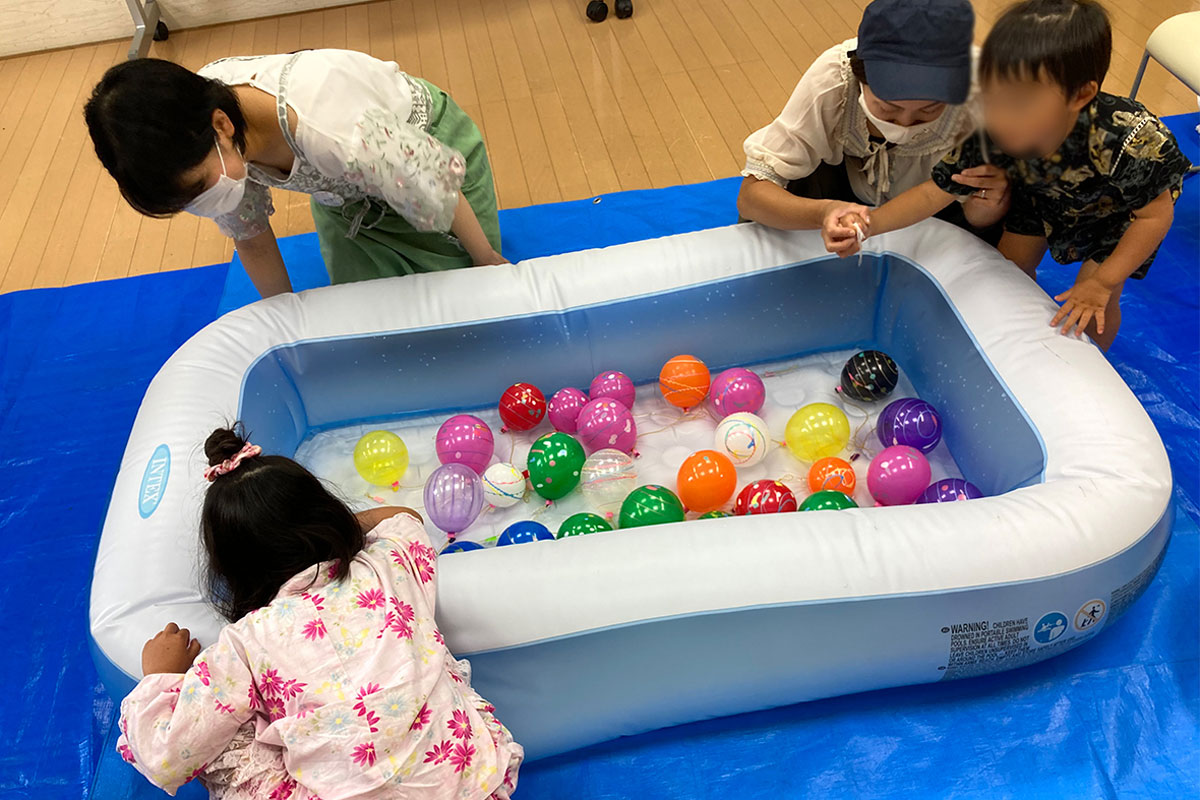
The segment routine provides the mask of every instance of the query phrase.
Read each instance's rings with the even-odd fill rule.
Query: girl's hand
[[[854,228],[853,223],[858,222],[864,236],[869,232],[864,226],[868,225],[870,211],[866,206],[831,201],[824,216],[822,227],[822,238],[828,251],[844,258],[854,254],[859,251],[859,231]]]
[[[473,258],[474,266],[502,265],[511,263],[498,252],[493,249],[489,252],[480,256]]]
[[[1090,321],[1095,318],[1097,335],[1104,333],[1105,311],[1114,289],[1095,277],[1094,270],[1087,270],[1086,265],[1072,288],[1053,299],[1063,304],[1050,323],[1050,327],[1056,327],[1064,320],[1061,333],[1067,336],[1074,327],[1076,337],[1082,336]]]
[[[144,646],[142,657],[143,675],[160,674],[182,674],[188,670],[201,650],[199,642],[191,638],[188,629],[181,629],[173,622],[168,625]]]
[[[423,524],[423,520],[420,514],[411,508],[399,506],[381,506],[354,513],[362,531],[366,533],[372,530],[384,520],[401,513],[406,514]]]

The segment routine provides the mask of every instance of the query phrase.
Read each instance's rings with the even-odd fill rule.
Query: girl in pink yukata
[[[211,600],[230,622],[206,649],[172,623],[146,644],[143,653],[143,679],[121,704],[119,752],[152,782],[170,793],[197,777],[217,800],[337,800],[347,798],[509,799],[524,752],[470,684],[469,665],[450,654],[434,620],[436,556],[417,513],[405,508],[378,508],[355,515],[314,476],[290,458],[262,454],[235,430],[217,429],[204,444],[210,466],[201,522]]]

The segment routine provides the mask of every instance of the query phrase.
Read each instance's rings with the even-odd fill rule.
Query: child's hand
[[[411,508],[400,506],[381,506],[356,512],[355,516],[360,525],[361,530],[365,533],[369,532],[386,519],[401,513],[407,514],[423,525],[423,520],[420,514]]]
[[[826,211],[822,227],[822,238],[828,251],[836,254],[843,258],[855,254],[859,249],[859,232],[852,224],[857,221],[864,236],[868,233],[865,226],[869,223],[869,209],[862,205],[831,202]]]
[[[843,216],[838,223],[843,226],[854,229],[856,236],[856,240],[860,245],[870,234],[870,227],[869,220],[864,217],[852,212]]]
[[[493,249],[491,252],[473,260],[475,266],[502,265],[511,263],[502,255]]]
[[[1063,304],[1050,323],[1050,327],[1056,327],[1065,319],[1061,333],[1067,336],[1074,327],[1076,336],[1082,336],[1089,323],[1095,318],[1097,334],[1103,334],[1105,323],[1105,310],[1112,295],[1113,289],[1094,276],[1094,270],[1088,270],[1085,265],[1072,288],[1053,299]]]
[[[144,646],[142,657],[143,675],[160,674],[174,674],[186,672],[200,652],[201,648],[199,642],[191,638],[188,629],[181,629],[173,622],[168,625]]]

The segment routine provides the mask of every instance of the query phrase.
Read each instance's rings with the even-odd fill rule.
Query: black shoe
[[[615,13],[617,18],[624,19],[630,18],[633,14],[633,5],[632,0],[616,0],[615,5]]]
[[[606,19],[608,12],[608,4],[602,0],[590,0],[586,9],[586,14],[589,19],[594,22],[600,22]],[[624,0],[625,3],[631,0]]]

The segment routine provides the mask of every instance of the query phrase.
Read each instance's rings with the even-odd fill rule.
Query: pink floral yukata
[[[510,798],[524,750],[494,716],[494,708],[470,688],[468,662],[456,660],[446,647],[434,621],[436,555],[421,525],[406,513],[386,519],[367,535],[367,546],[354,558],[348,578],[334,582],[330,563],[317,565],[286,583],[271,604],[225,627],[216,643],[202,651],[188,673],[147,675],[122,703],[120,754],[154,783],[170,792],[198,776],[215,797],[285,800],[337,800],[341,798]]]

